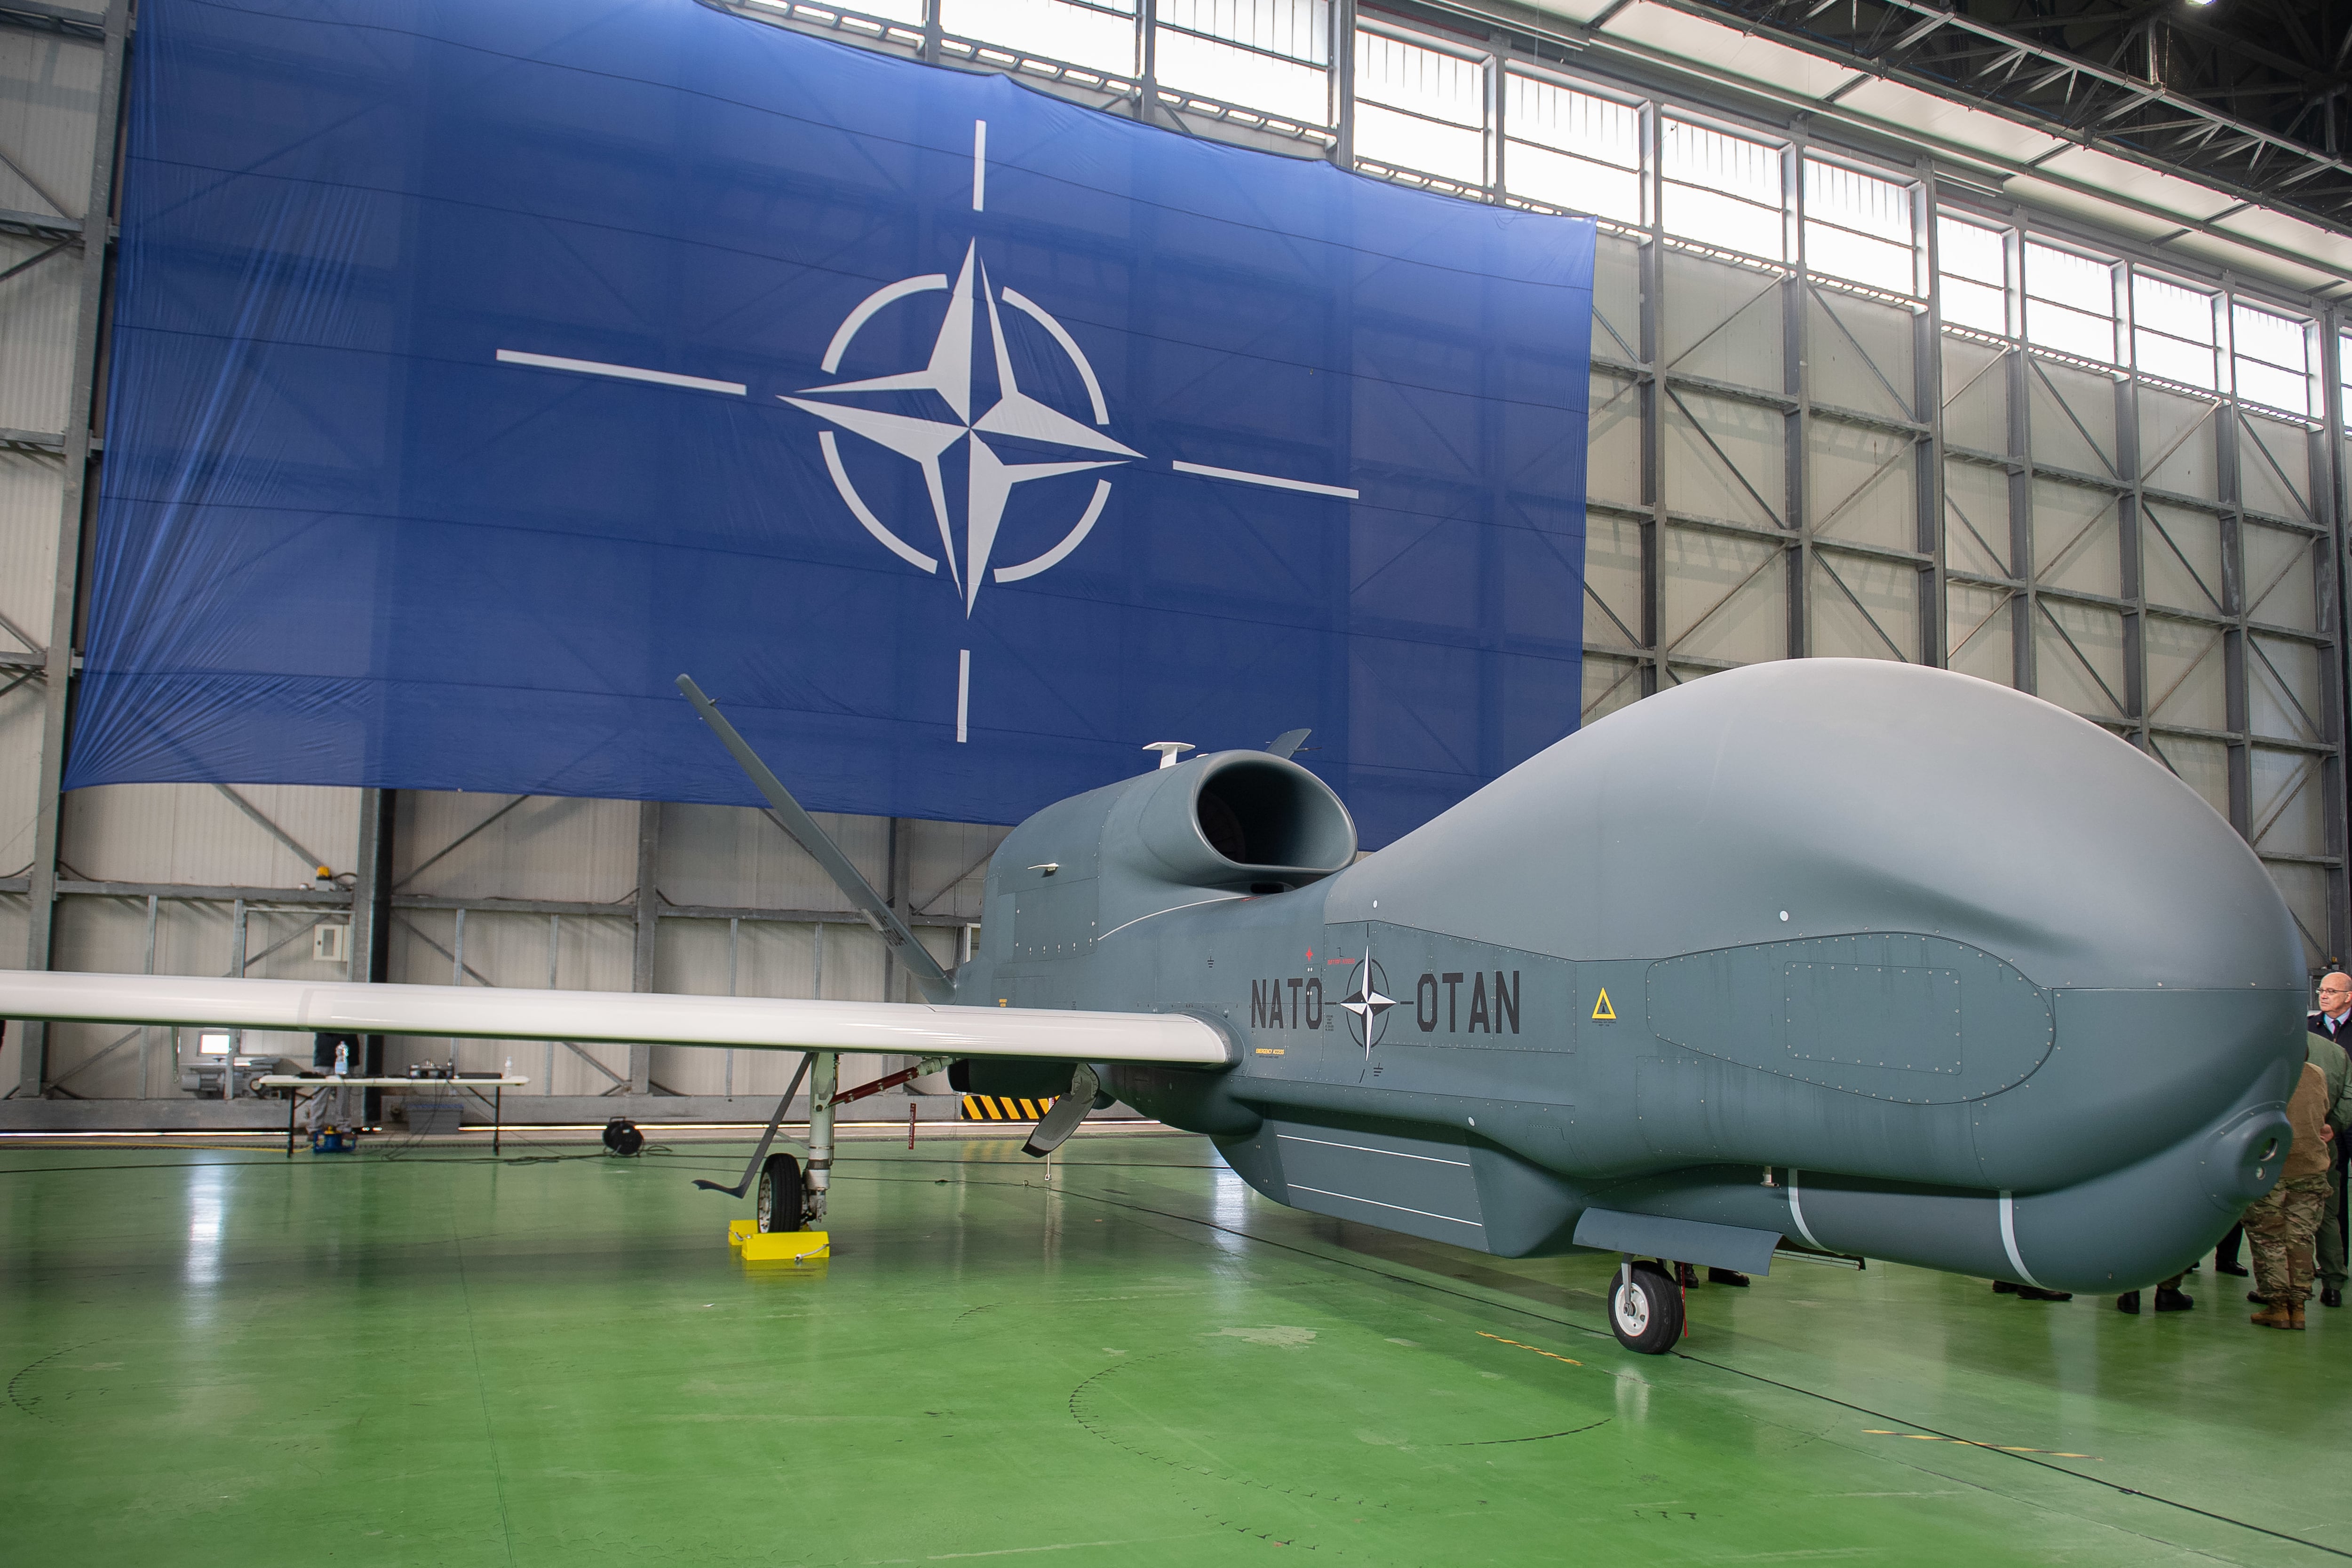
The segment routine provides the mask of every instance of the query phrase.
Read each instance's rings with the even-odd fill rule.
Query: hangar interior
[[[2207,1311],[2170,1322],[1985,1301],[1982,1282],[1874,1265],[1692,1296],[1719,1350],[1637,1364],[1597,1326],[1606,1260],[1496,1260],[1279,1208],[1254,1197],[1201,1140],[1107,1121],[1043,1169],[1000,1140],[877,1135],[847,1147],[830,1266],[744,1273],[685,1176],[732,1176],[741,1147],[677,1137],[631,1166],[525,1132],[525,1166],[422,1142],[401,1163],[290,1176],[261,1145],[171,1140],[278,1124],[278,1103],[228,1098],[197,1030],[10,1022],[0,1046],[0,1133],[83,1134],[75,1153],[0,1148],[19,1542],[80,1558],[177,1542],[180,1561],[318,1551],[364,1560],[908,1561],[1023,1552],[1191,1563],[1291,1544],[1419,1563],[1551,1558],[1578,1539],[1676,1558],[2315,1562],[2352,1549],[2322,1474],[2344,1380],[2323,1342],[2243,1345],[2231,1281],[2204,1273]],[[2253,4],[2224,32],[2185,1],[2118,22],[2095,6],[1780,5],[1668,0],[880,0],[856,10],[790,0],[721,0],[738,18],[1023,84],[1164,128],[1471,201],[1596,217],[1582,700],[1561,731],[1727,668],[1820,655],[1938,665],[2034,694],[2094,721],[2169,768],[2252,846],[2293,913],[2315,977],[2347,948],[2344,556],[2352,193],[2339,78],[2294,61],[2343,55],[2306,7]],[[0,1],[0,958],[29,968],[891,1001],[914,994],[878,936],[764,812],[744,807],[235,783],[61,788],[105,416],[109,308],[132,7]],[[761,1124],[793,1073],[782,1052],[391,1037],[380,1061],[516,1071],[509,1124]],[[998,825],[824,814],[823,821],[943,964],[971,955]],[[955,1122],[960,1101],[928,1080],[859,1113]],[[236,1054],[309,1061],[307,1038],[254,1034]],[[434,1476],[432,1505],[387,1502],[388,1479]],[[842,1062],[849,1084],[914,1062],[871,1055]],[[1892,801],[1933,853],[1934,815]]]
[[[2184,95],[2128,89],[2031,29],[1990,97],[1962,69],[1992,46],[1929,9],[1880,6],[1883,33],[1778,35],[1699,5],[1570,3],[1548,9],[1273,0],[1158,13],[1066,0],[956,0],[863,12],[744,0],[740,16],[959,68],[986,70],[1171,127],[1475,200],[1596,216],[1582,721],[1717,670],[1789,656],[1871,657],[1940,665],[2034,693],[2097,722],[2163,761],[2254,845],[2295,915],[2315,974],[2347,946],[2340,561],[2346,236],[2334,226],[2338,162],[2284,136],[2256,142]],[[106,256],[81,243],[83,214],[115,205],[114,165],[129,28],[48,5],[0,12],[7,166],[0,287],[1,577],[0,947],[34,967],[880,999],[908,995],[878,939],[777,829],[744,809],[273,786],[129,785],[58,794],[85,527],[102,446]],[[682,1119],[745,1119],[729,1096],[781,1091],[780,1062],[688,1051],[465,1042],[463,1066],[529,1068],[542,1118],[576,1122],[624,1099]],[[193,1116],[195,1043],[163,1031],[30,1025],[0,1046],[11,1098],[116,1102],[92,1125]],[[979,876],[1001,829],[886,819],[835,823],[867,876],[950,962],[979,914]],[[2137,152],[2140,123],[2204,114],[2195,154]],[[450,1041],[391,1040],[385,1067],[451,1058]],[[2221,46],[2188,24],[2148,31],[2185,56]],[[252,1051],[307,1055],[290,1035]]]

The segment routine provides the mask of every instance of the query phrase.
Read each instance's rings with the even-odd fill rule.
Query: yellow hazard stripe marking
[[[1902,1433],[1888,1429],[1863,1429],[1866,1435],[1894,1436],[1914,1440],[1946,1442],[2003,1452],[2042,1454],[2053,1457],[2079,1458],[2103,1462],[2097,1457],[2077,1452],[2043,1449],[2021,1446],[1995,1445],[1973,1440],[1925,1433]]]
[[[1479,1336],[1526,1350],[1547,1358],[1566,1363],[1572,1365],[1583,1366],[1581,1362],[1510,1339],[1481,1331],[1475,1331]]]
[[[1034,1103],[1030,1100],[1002,1096],[964,1095],[961,1102],[961,1119],[971,1121],[1010,1122],[1041,1120],[1045,1110],[1050,1109],[1052,1102]]]

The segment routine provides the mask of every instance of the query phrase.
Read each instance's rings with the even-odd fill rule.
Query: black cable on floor
[[[2093,1474],[2078,1472],[2033,1455],[2011,1452],[2000,1447],[1967,1438],[1816,1391],[1804,1389],[1767,1376],[1677,1350],[1672,1353],[1680,1359],[1833,1405],[1879,1419],[1891,1421],[1965,1447],[1974,1448],[2100,1486],[2125,1496],[2142,1498],[2211,1520],[2345,1558],[2352,1558],[2352,1551],[2347,1551],[2225,1515],[2156,1493],[2126,1487]]]

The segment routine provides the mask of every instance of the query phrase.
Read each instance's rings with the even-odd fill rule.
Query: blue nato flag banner
[[[814,809],[1002,823],[1150,766],[1149,742],[1245,748],[1311,726],[1305,763],[1341,790],[1372,846],[1402,834],[1575,727],[1580,708],[1591,224],[1475,204],[1131,123],[996,78],[920,67],[675,0],[151,0],[142,8],[88,643],[66,785],[172,780],[309,783],[727,802],[757,798],[671,684],[690,672]]]

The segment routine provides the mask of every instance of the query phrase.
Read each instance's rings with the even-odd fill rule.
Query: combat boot
[[[2306,1329],[2305,1315],[2305,1304],[2301,1301],[2293,1301],[2287,1306],[2291,1320],[2284,1326],[2294,1331],[2303,1331]]]
[[[2293,1325],[2294,1315],[2289,1302],[2281,1300],[2271,1301],[2262,1312],[2251,1315],[2250,1322],[2256,1326],[2278,1329],[2290,1329]]]
[[[2193,1310],[2194,1300],[2177,1288],[2158,1286],[2154,1296],[2154,1311],[2160,1313]]]

